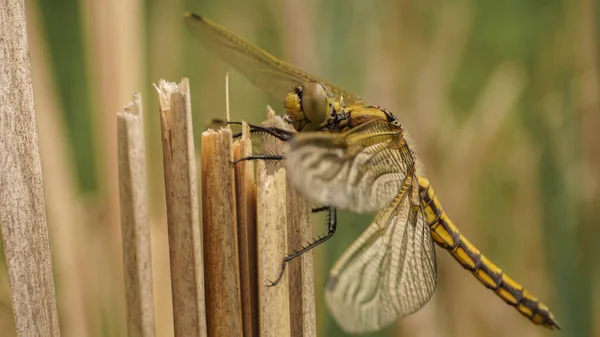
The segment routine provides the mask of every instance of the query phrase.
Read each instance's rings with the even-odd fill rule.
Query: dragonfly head
[[[296,86],[293,91],[287,94],[284,105],[295,129],[299,132],[306,128],[312,130],[316,130],[322,127],[329,117],[331,116],[333,107],[331,98],[325,87],[321,83],[315,82]]]

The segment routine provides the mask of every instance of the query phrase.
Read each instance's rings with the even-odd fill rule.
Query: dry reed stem
[[[242,336],[242,316],[236,220],[236,211],[233,167],[231,163],[232,159],[232,134],[230,128],[217,131],[209,130],[202,134],[202,149],[201,153],[202,179],[203,235],[206,285],[207,321],[208,331],[211,336]]]
[[[238,240],[242,309],[244,336],[258,336],[258,287],[257,283],[256,210],[256,186],[254,180],[254,163],[247,161],[243,161],[236,164],[234,170],[235,176]],[[234,161],[252,154],[252,144],[249,138],[249,127],[245,122],[242,128],[242,137],[234,143],[233,152]]]
[[[288,266],[289,283],[290,315],[293,318],[291,322],[291,336],[298,337],[309,337],[316,336],[316,322],[314,281],[313,252],[312,250],[299,257]],[[287,196],[288,248],[299,249],[313,239],[312,227],[309,220],[309,215],[311,212],[311,207],[298,190],[288,182],[286,198]]]
[[[0,58],[0,158],[0,222],[11,291],[12,304],[17,334],[21,336],[60,336],[52,269],[51,256],[41,171],[28,49],[25,14],[25,6],[23,1],[8,0],[0,2]]]
[[[257,224],[258,246],[258,273],[260,320],[260,335],[278,337],[290,336],[289,285],[287,271],[276,286],[268,287],[269,280],[273,280],[279,275],[282,259],[288,252],[287,241],[286,180],[286,170],[282,168],[271,174],[267,173],[265,162],[259,161],[257,165]]]
[[[196,174],[189,88],[189,82],[185,77],[179,85],[161,80],[157,88],[159,96],[166,198],[172,290],[174,325],[175,336],[206,336],[206,326],[201,233],[200,232]]]
[[[146,161],[141,95],[135,93],[132,102],[125,106],[124,110],[117,115],[119,182],[123,254],[127,316],[127,331],[129,336],[139,336],[150,337],[155,336],[153,297],[151,248],[148,203]]]
[[[313,253],[312,250],[297,258],[287,265],[287,270],[289,297],[289,305],[291,336],[316,336],[316,326]],[[312,227],[309,220],[311,208],[308,203],[290,183],[286,180],[286,196],[287,214],[287,248],[285,254],[279,257],[279,262],[293,249],[299,250],[303,246],[313,239]],[[284,153],[284,143],[271,137],[263,137],[261,151],[267,153]],[[288,124],[268,106],[267,111],[267,118],[261,125],[288,129],[293,131]],[[266,165],[267,175],[272,174],[278,168],[282,167],[282,162]],[[267,236],[277,234],[263,232]],[[262,239],[268,240],[268,237]]]
[[[254,161],[241,161],[234,166],[235,188],[235,206],[230,203],[231,158],[238,159],[249,155],[252,149],[248,126],[244,123],[242,127],[242,137],[231,147],[231,132],[228,127],[217,132],[210,130],[204,133],[202,142],[203,204],[205,255],[207,279],[207,302],[212,303],[208,296],[217,291],[227,291],[228,296],[241,294],[241,317],[236,310],[222,310],[223,303],[208,304],[209,335],[223,335],[225,332],[213,333],[213,320],[220,325],[228,325],[227,321],[240,318],[244,336],[316,336],[316,329],[312,251],[289,264],[282,280],[274,287],[267,287],[268,279],[274,279],[280,271],[282,259],[289,253],[288,246],[299,247],[313,237],[309,221],[310,206],[293,188],[287,186],[285,170],[262,162],[257,163],[257,183],[254,174]],[[222,265],[216,269],[237,264],[237,260],[227,263],[227,255],[237,249],[239,256],[239,284],[234,284],[231,272],[229,281],[223,281],[224,276],[212,275],[209,263]],[[279,151],[282,143],[268,138],[263,140],[262,151],[266,148]],[[280,126],[280,121],[273,114],[269,114],[266,124]],[[217,234],[227,239],[218,240],[216,245],[209,237],[219,232],[231,234]],[[222,302],[225,295],[215,296]],[[233,229],[237,229],[237,238],[234,234]],[[217,285],[211,286],[213,279]]]

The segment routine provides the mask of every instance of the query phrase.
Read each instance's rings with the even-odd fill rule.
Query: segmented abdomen
[[[448,218],[436,197],[429,181],[425,178],[419,177],[418,182],[422,204],[429,220],[432,237],[436,243],[446,250],[466,269],[472,272],[480,282],[493,291],[507,303],[513,306],[522,314],[528,318],[534,323],[552,329],[556,328],[560,329],[560,326],[547,306],[542,303],[519,284],[511,278],[504,274],[502,270],[484,256],[465,238],[460,234],[458,230]]]

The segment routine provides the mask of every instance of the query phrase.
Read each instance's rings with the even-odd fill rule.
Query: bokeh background
[[[225,72],[230,71],[231,117],[258,123],[264,118],[266,103],[283,113],[282,101],[273,101],[195,42],[182,23],[183,11],[193,11],[211,18],[281,58],[331,80],[396,113],[410,135],[443,206],[458,227],[488,257],[552,308],[564,331],[554,333],[532,324],[486,289],[442,250],[438,250],[439,288],[425,309],[372,336],[600,336],[600,100],[599,56],[600,6],[595,0],[451,0],[356,0],[302,1],[272,0],[166,1],[116,0],[50,1],[28,0],[28,29],[46,197],[61,325],[63,336],[125,336],[125,321],[116,160],[116,115],[138,90],[144,98],[147,136],[157,327],[158,336],[172,336],[159,120],[156,95],[151,84],[161,79],[176,81],[189,76],[192,90],[196,142],[211,118],[225,116]],[[328,314],[322,295],[327,272],[338,256],[369,222],[371,217],[343,213],[336,237],[316,250],[319,336],[344,336]],[[6,268],[0,268],[0,329],[2,336],[15,336]]]

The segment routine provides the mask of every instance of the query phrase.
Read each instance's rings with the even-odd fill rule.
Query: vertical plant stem
[[[24,2],[19,0],[1,0],[0,5],[0,224],[11,290],[12,303],[17,332],[19,336],[60,336],[55,294],[55,287],[53,278],[49,237],[46,217],[41,167],[39,152],[28,49]]]
[[[259,265],[258,270],[260,317],[260,336],[291,336],[290,325],[289,290],[287,271],[277,285],[269,287],[269,280],[274,280],[279,274],[281,267],[281,262],[288,252],[287,245],[286,179],[286,170],[282,168],[271,174],[267,173],[267,169],[264,162],[260,161],[257,164],[257,225]]]
[[[258,298],[257,275],[256,216],[256,186],[254,180],[254,163],[247,161],[241,161],[235,165],[236,206],[240,270],[240,274],[242,309],[244,332],[244,336],[258,336]],[[246,157],[252,153],[252,145],[249,135],[249,129],[247,124],[243,124],[243,132],[240,140],[235,142],[233,150],[235,160]]]
[[[202,244],[199,223],[199,217],[194,144],[193,139],[189,82],[185,77],[179,85],[161,81],[157,88],[159,95],[166,197],[172,289],[174,325],[175,336],[206,336],[206,326],[202,250]]]
[[[212,336],[242,336],[242,305],[241,301],[236,218],[236,209],[234,183],[234,175],[232,163],[232,134],[230,129],[226,128],[217,132],[210,130],[203,133],[201,157],[202,167],[202,190],[204,261],[206,269],[206,287],[207,319],[208,332]]]
[[[291,335],[297,337],[312,337],[316,336],[316,324],[315,301],[313,255],[313,250],[305,253],[290,264],[288,268],[289,280],[290,316],[292,318],[291,325]],[[287,215],[288,247],[298,250],[302,246],[307,244],[313,237],[312,228],[309,217],[311,212],[311,208],[307,201],[303,198],[299,191],[288,182],[286,196],[287,200]]]
[[[147,186],[146,160],[141,95],[135,94],[132,102],[127,105],[122,112],[117,114],[119,181],[123,251],[123,259],[125,275],[125,283],[127,314],[127,330],[129,336],[151,337],[155,335],[154,310],[153,305],[152,268]]]

